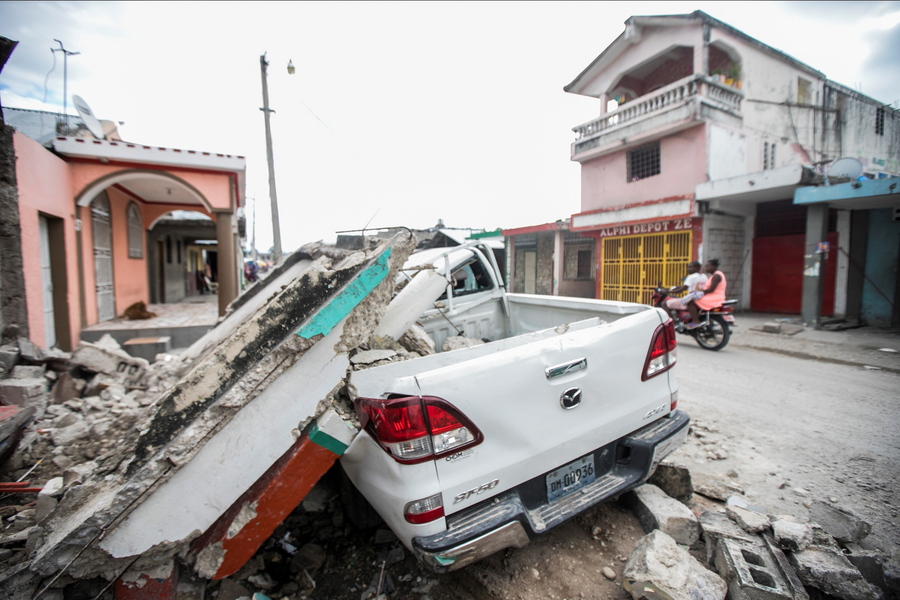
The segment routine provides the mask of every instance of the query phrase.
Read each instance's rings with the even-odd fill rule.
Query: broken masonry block
[[[865,549],[857,544],[849,543],[845,545],[844,554],[849,561],[859,570],[865,580],[881,589],[887,594],[888,590],[885,578],[885,565],[887,558],[879,552]]]
[[[727,581],[731,600],[808,600],[809,597],[779,549],[768,544],[757,535],[753,540],[738,539],[723,537],[718,540],[716,547],[715,565],[720,575]]]
[[[639,540],[623,571],[623,585],[635,600],[639,600],[643,597],[657,597],[672,600],[723,600],[727,592],[727,584],[722,578],[704,567],[692,556],[669,536],[659,530],[655,530]],[[649,596],[655,593],[659,596]]]
[[[726,507],[726,515],[733,520],[746,531],[750,533],[758,533],[769,530],[771,526],[768,516],[739,506],[730,505]]]
[[[61,404],[74,398],[80,398],[86,384],[84,380],[76,378],[68,372],[60,373],[56,383],[52,389],[52,404]]]
[[[696,517],[685,505],[671,497],[655,485],[645,484],[631,491],[633,502],[633,509],[645,532],[658,529],[670,536],[679,544],[691,546],[699,540],[699,525]]]
[[[718,500],[724,502],[730,497],[736,494],[743,495],[744,491],[741,487],[735,484],[728,483],[718,479],[698,473],[694,473],[692,477],[694,492],[711,499]]]
[[[809,508],[810,520],[816,522],[830,535],[840,543],[857,543],[871,533],[871,525],[847,509],[835,506],[819,500],[814,500]]]
[[[657,467],[657,469],[648,481],[648,483],[655,485],[661,489],[669,496],[683,502],[689,502],[693,494],[693,487],[691,473],[687,467],[671,462],[668,460],[663,460]]]
[[[73,353],[72,359],[73,363],[90,372],[107,375],[126,385],[138,385],[143,378],[149,365],[147,361],[141,358],[134,357],[117,348],[108,348],[88,342],[81,342]]]
[[[9,346],[0,347],[0,377],[4,376],[8,373],[13,370],[17,363],[19,358],[19,354],[16,348]]]
[[[842,600],[871,600],[883,598],[881,590],[866,581],[858,569],[835,547],[812,545],[802,551],[791,553],[790,561],[803,584]]]
[[[12,379],[40,379],[44,377],[46,369],[43,365],[18,365],[11,370],[10,377]]]
[[[773,538],[776,544],[781,549],[794,552],[803,550],[813,542],[813,531],[808,525],[791,521],[783,518],[776,518],[772,523]]]
[[[39,346],[36,345],[26,338],[18,337],[19,361],[25,364],[39,364],[43,362],[44,358],[44,354]]]
[[[44,396],[47,392],[47,381],[43,378],[38,379],[8,379],[0,381],[0,403],[10,405],[16,405],[22,407],[26,407],[36,402]]]
[[[714,565],[718,542],[723,538],[730,538],[750,543],[754,542],[755,537],[747,532],[739,526],[725,514],[711,510],[707,510],[699,515],[698,520],[706,550],[706,563],[710,566]]]

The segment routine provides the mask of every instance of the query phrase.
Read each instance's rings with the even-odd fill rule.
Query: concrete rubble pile
[[[15,439],[17,450],[3,465],[4,482],[25,477],[46,482],[33,506],[25,493],[16,495],[29,505],[3,507],[5,522],[13,522],[0,540],[0,589],[15,590],[15,597],[59,597],[61,588],[75,580],[145,583],[170,579],[177,561],[203,577],[220,579],[240,569],[346,448],[359,428],[345,389],[350,371],[388,360],[401,360],[434,351],[429,338],[409,321],[394,341],[377,328],[393,296],[396,274],[416,245],[414,237],[403,234],[363,250],[345,252],[313,243],[296,252],[291,266],[237,308],[181,356],[160,355],[153,364],[126,354],[111,338],[79,345],[72,354],[41,350],[24,339],[10,340],[0,348],[0,401],[22,408]],[[272,484],[291,480],[294,489],[279,492],[279,502],[295,500],[273,512]],[[304,477],[286,476],[299,463],[315,465]]]
[[[802,523],[790,515],[769,515],[762,507],[750,505],[735,483],[705,481],[696,487],[689,469],[667,458],[645,485],[629,493],[627,500],[647,535],[639,541],[623,572],[623,586],[635,599],[708,600],[807,600],[811,598],[835,598],[843,600],[888,599],[900,598],[900,552],[895,549],[891,555],[865,549],[858,544],[872,531],[869,524],[831,502],[814,501],[810,507],[810,522]]]

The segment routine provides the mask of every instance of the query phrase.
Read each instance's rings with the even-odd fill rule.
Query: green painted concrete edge
[[[314,420],[307,428],[307,435],[312,442],[340,457],[347,450],[348,445],[331,436],[320,429]]]
[[[390,246],[376,259],[374,263],[361,272],[330,302],[311,317],[310,321],[299,330],[296,334],[308,340],[318,334],[326,335],[384,280],[389,271],[388,262],[391,252]]]

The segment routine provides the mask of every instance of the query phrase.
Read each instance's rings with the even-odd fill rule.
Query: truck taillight
[[[676,362],[676,343],[674,321],[670,319],[664,323],[658,326],[653,335],[642,375],[642,382],[670,369]]]
[[[441,493],[436,495],[409,503],[404,508],[404,517],[406,521],[412,524],[421,524],[433,521],[444,516],[444,513]]]
[[[357,398],[356,407],[361,426],[377,443],[397,461],[406,464],[413,464],[440,457],[480,443],[483,437],[480,431],[454,406],[442,399],[435,397],[406,396],[392,399]]]

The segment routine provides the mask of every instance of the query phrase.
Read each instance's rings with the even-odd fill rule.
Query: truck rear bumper
[[[544,487],[544,475],[509,490],[470,509],[448,517],[449,530],[433,536],[413,538],[412,543],[414,552],[422,563],[436,572],[454,571],[498,551],[510,547],[523,547],[534,537],[599,503],[637,487],[652,475],[660,461],[683,443],[687,436],[690,419],[683,411],[675,411],[667,417],[660,419],[607,446],[628,448],[628,461],[617,462],[614,468],[591,483],[575,492],[551,502],[534,502],[534,489]]]

